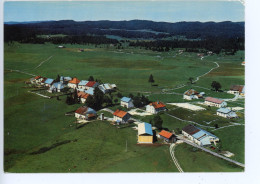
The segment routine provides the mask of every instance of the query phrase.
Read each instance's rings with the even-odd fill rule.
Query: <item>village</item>
[[[192,123],[184,127],[181,131],[165,129],[162,126],[160,116],[157,116],[157,121],[154,126],[150,123],[139,120],[137,115],[141,116],[158,115],[168,112],[167,105],[174,105],[182,108],[200,110],[204,110],[203,106],[206,107],[217,107],[215,115],[223,118],[230,119],[239,118],[235,110],[228,106],[227,100],[208,96],[205,92],[199,92],[193,89],[189,89],[183,92],[183,99],[188,102],[199,99],[204,101],[197,102],[197,105],[186,103],[164,103],[160,101],[154,101],[152,102],[147,98],[145,103],[138,107],[135,107],[133,99],[130,97],[119,95],[120,99],[118,108],[114,111],[109,108],[113,104],[111,99],[110,106],[103,108],[96,109],[89,107],[94,102],[88,99],[91,98],[95,98],[95,93],[101,92],[105,95],[118,92],[117,84],[104,83],[100,83],[91,76],[88,80],[80,80],[75,77],[66,77],[58,75],[57,79],[53,79],[40,76],[32,77],[26,84],[32,85],[35,88],[42,88],[50,94],[56,94],[67,95],[67,98],[77,98],[76,102],[83,104],[83,105],[74,111],[67,114],[70,115],[75,116],[76,120],[74,123],[83,125],[89,123],[98,119],[102,121],[108,121],[112,125],[118,128],[126,127],[130,127],[137,131],[137,144],[141,145],[158,144],[171,144],[171,147],[184,142],[200,148],[223,159],[231,157],[235,154],[228,151],[221,152],[221,155],[217,153],[218,144],[221,138],[201,128],[191,121],[190,122]],[[244,98],[245,94],[245,87],[242,85],[231,85],[230,89],[225,92],[235,95],[234,99],[240,98]],[[244,165],[232,160],[230,161],[234,163],[242,166]],[[35,93],[43,97],[49,97],[39,94],[41,93]],[[112,116],[106,116],[108,112]]]

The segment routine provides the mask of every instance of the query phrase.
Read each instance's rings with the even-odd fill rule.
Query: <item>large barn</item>
[[[153,141],[153,133],[151,124],[147,123],[139,123],[138,126],[138,143],[151,143],[152,145]]]

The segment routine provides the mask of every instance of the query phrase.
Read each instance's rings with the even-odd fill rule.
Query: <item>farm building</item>
[[[217,110],[217,115],[225,118],[231,118],[229,119],[233,118],[237,118],[238,117],[236,113],[230,109],[226,108],[221,108]]]
[[[78,89],[83,89],[83,90],[87,89],[86,84],[90,81],[85,80],[81,80],[79,84],[78,85]]]
[[[44,83],[45,86],[50,87],[51,87],[54,82],[55,82],[54,79],[48,78],[47,78]]]
[[[243,85],[231,85],[230,90],[229,89],[228,93],[233,94],[238,94],[242,96],[246,95],[245,94],[245,86]]]
[[[60,78],[60,82],[62,82],[62,83],[67,85],[70,80],[71,82],[72,78],[71,77],[67,77],[61,76]]]
[[[134,107],[133,100],[132,99],[127,97],[123,97],[121,100],[121,106],[128,108],[130,108]]]
[[[205,101],[204,103],[209,106],[215,106],[221,108],[222,107],[226,107],[227,105],[227,104],[224,100],[216,98],[211,97],[207,97],[206,96]]]
[[[174,134],[164,130],[162,130],[159,134],[160,138],[165,140],[166,142],[171,143],[176,142],[176,136]]]
[[[138,143],[151,143],[152,145],[153,141],[153,133],[151,124],[147,123],[139,123],[138,126]]]
[[[244,60],[241,64],[241,65],[245,66],[245,62]]]
[[[126,124],[129,119],[130,119],[131,115],[128,113],[124,111],[118,109],[112,114],[114,115],[113,120],[117,122],[118,124],[122,123],[124,124],[125,122]]]
[[[66,47],[61,45],[59,46],[57,47],[59,48],[64,48]]]
[[[91,87],[86,90],[84,92],[90,95],[94,95],[94,88]]]
[[[182,134],[193,142],[201,146],[204,146],[211,145],[212,141],[215,145],[219,140],[220,139],[216,136],[200,128],[190,124],[186,126],[182,129]]]
[[[153,102],[147,105],[146,107],[146,111],[153,114],[156,114],[161,111],[165,111],[166,109],[166,105],[161,102],[157,101],[158,102]]]
[[[80,80],[76,78],[74,78],[68,82],[68,87],[71,88],[75,89],[78,88],[78,84],[80,83]]]
[[[92,87],[93,88],[95,88],[96,87],[100,84],[94,81],[89,81],[86,85],[86,89],[88,89]]]
[[[206,93],[202,92],[200,93],[194,90],[194,89],[190,89],[186,91],[185,91],[183,95],[183,99],[189,100],[203,98],[203,95]]]
[[[87,99],[89,96],[90,95],[84,92],[80,91],[77,93],[78,98],[80,98],[80,102],[83,103],[85,103]]]
[[[110,92],[114,91],[114,87],[110,84],[106,83],[107,84],[102,84],[97,87],[105,94],[109,92]]]
[[[45,86],[45,81],[49,78],[43,77],[42,78],[42,82],[41,80],[40,85]]]
[[[31,81],[32,83],[41,84],[41,83],[44,79],[44,78],[40,76],[37,76],[31,79]]]
[[[52,93],[56,92],[60,92],[64,91],[65,87],[65,85],[61,82],[56,82],[52,84],[52,85],[48,90],[48,92]]]
[[[96,118],[97,113],[96,112],[95,110],[89,107],[83,106],[79,108],[75,111],[75,116],[77,119],[81,119],[88,120]]]

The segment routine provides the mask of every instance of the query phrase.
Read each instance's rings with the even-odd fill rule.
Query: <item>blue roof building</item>
[[[51,85],[54,81],[54,79],[48,78],[47,78],[44,83],[48,85]]]
[[[86,86],[86,84],[90,81],[85,80],[81,80],[79,84],[77,85],[82,86]]]
[[[94,88],[90,87],[88,90],[85,90],[85,93],[87,93],[91,95],[94,95]]]
[[[126,97],[124,97],[120,100],[126,102],[127,102],[127,103],[131,101],[133,99]]]

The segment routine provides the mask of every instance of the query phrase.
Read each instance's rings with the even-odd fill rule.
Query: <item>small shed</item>
[[[163,130],[159,133],[160,138],[165,140],[166,142],[171,143],[176,142],[176,137],[173,133]]]

